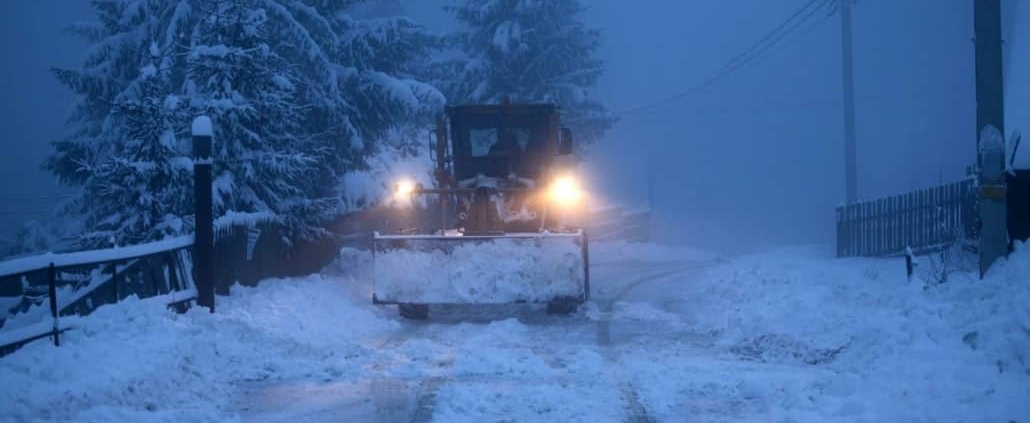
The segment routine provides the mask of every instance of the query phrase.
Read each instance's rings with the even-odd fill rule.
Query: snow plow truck
[[[408,203],[405,223],[390,230],[376,231],[373,236],[374,304],[396,304],[402,316],[414,319],[427,319],[431,305],[534,303],[545,303],[549,313],[568,314],[590,296],[588,237],[583,224],[586,195],[576,176],[577,163],[571,131],[561,126],[559,108],[550,104],[512,104],[506,100],[502,104],[449,106],[437,119],[428,144],[434,167],[431,187],[407,179],[396,182],[393,200]]]

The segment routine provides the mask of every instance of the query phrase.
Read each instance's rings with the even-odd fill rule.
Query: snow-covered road
[[[594,267],[596,284],[593,301],[583,313],[571,317],[550,316],[539,306],[466,306],[435,309],[429,322],[400,321],[400,327],[370,344],[384,355],[365,364],[362,378],[341,383],[311,384],[310,380],[249,383],[233,403],[245,421],[262,422],[289,421],[381,421],[386,422],[519,421],[544,419],[550,421],[613,421],[646,422],[657,421],[640,401],[630,376],[620,369],[617,347],[627,341],[622,337],[648,332],[660,326],[660,321],[634,320],[611,321],[616,312],[625,313],[622,301],[638,289],[661,284],[714,265],[716,261],[695,259],[636,263],[605,262]]]
[[[907,284],[899,260],[836,260],[817,249],[788,249],[727,260],[696,251],[648,245],[609,244],[594,247],[593,299],[572,317],[547,316],[543,309],[518,305],[433,310],[430,322],[403,321],[393,309],[368,305],[360,256],[349,255],[321,275],[236,289],[214,315],[197,310],[178,316],[149,301],[132,301],[97,311],[57,349],[41,341],[0,360],[0,421],[241,421],[245,422],[344,421],[397,422],[732,422],[1030,421],[1030,251],[1021,251],[981,282],[956,273],[948,284],[928,286],[917,280]]]

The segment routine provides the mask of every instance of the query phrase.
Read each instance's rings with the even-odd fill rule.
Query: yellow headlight
[[[550,199],[557,203],[565,205],[575,203],[582,197],[583,193],[575,179],[569,176],[564,176],[556,179],[552,184],[550,188]]]
[[[413,194],[416,188],[415,184],[409,180],[402,180],[396,184],[395,189],[395,197],[400,198],[404,198],[408,197]]]

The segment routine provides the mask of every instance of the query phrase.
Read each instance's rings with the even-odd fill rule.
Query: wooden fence
[[[868,201],[839,206],[836,210],[837,240],[837,257],[868,256],[887,256],[901,254],[909,247],[914,251],[930,251],[963,239],[968,239],[977,236],[975,181],[967,178],[958,182]]]
[[[0,357],[34,340],[49,337],[59,346],[61,333],[74,325],[79,316],[84,316],[101,306],[118,302],[132,295],[142,298],[161,296],[170,307],[184,308],[198,297],[193,275],[192,250],[194,242],[192,235],[147,244],[111,249],[54,254],[50,253],[18,258],[0,262],[0,305],[5,306],[0,309]]]

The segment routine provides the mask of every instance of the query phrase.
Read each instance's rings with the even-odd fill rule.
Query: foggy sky
[[[88,2],[83,0],[0,0],[0,55],[4,63],[0,70],[0,95],[4,96],[0,108],[0,126],[3,130],[0,161],[0,236],[11,236],[23,220],[46,218],[63,191],[52,177],[40,170],[41,163],[50,150],[48,143],[64,133],[64,126],[73,98],[68,90],[58,84],[48,69],[53,66],[71,66],[75,64],[85,46],[80,40],[61,31],[73,22],[90,19]]]
[[[733,250],[777,243],[832,243],[834,206],[844,200],[840,19],[836,15],[775,54],[709,89],[648,115],[625,118],[610,137],[610,156],[602,168],[609,169],[635,152],[650,149],[655,173],[658,210],[673,224],[667,228],[690,244]],[[975,118],[972,29],[972,1],[911,0],[864,0],[854,7],[854,48],[859,197],[871,198],[960,178],[974,157]],[[805,2],[796,0],[736,0],[731,7],[718,1],[686,2],[677,7],[625,8],[615,1],[596,3],[592,14],[607,31],[606,48],[611,65],[598,93],[610,104],[640,104],[703,80],[724,62],[743,50]],[[645,154],[637,154],[631,169],[648,167]]]
[[[839,16],[831,17],[763,59],[697,95],[689,96],[644,114],[623,117],[605,141],[591,149],[592,190],[610,202],[645,203],[648,169],[654,173],[657,210],[667,223],[665,229],[687,244],[730,251],[781,243],[832,243],[834,206],[844,199]],[[871,198],[960,178],[974,157],[975,112],[972,0],[862,0],[854,6],[855,87],[860,198]],[[802,5],[806,0],[654,0],[646,1],[601,0],[588,2],[587,24],[603,29],[601,56],[609,66],[595,93],[616,112],[663,98],[706,79],[727,60],[749,46]],[[0,235],[4,235],[29,213],[39,213],[40,204],[8,201],[16,195],[53,194],[56,184],[37,168],[48,150],[46,143],[60,135],[71,97],[46,71],[47,66],[74,64],[83,46],[79,41],[59,32],[70,22],[89,18],[86,0],[0,1],[0,53],[6,58],[0,88],[6,98],[2,115],[7,153],[0,164],[0,198],[4,198]],[[438,7],[447,0],[415,0],[401,3],[412,17],[441,32],[454,25]],[[1019,0],[1005,0],[1008,12]]]

